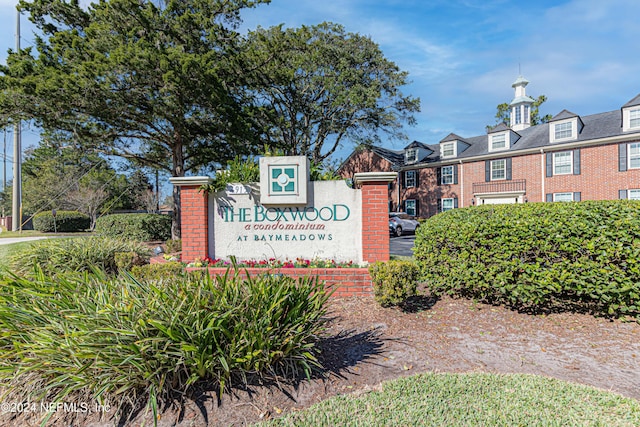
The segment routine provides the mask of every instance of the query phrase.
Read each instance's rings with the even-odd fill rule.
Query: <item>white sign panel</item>
[[[210,196],[210,221],[213,225],[210,237],[210,252],[212,258],[226,259],[233,255],[240,260],[260,260],[272,258],[283,260],[295,260],[296,258],[362,262],[362,212],[361,192],[348,187],[345,181],[322,181],[310,183],[307,189],[308,202],[304,205],[288,206],[274,206],[261,204],[260,195],[253,192],[243,194],[222,192]]]

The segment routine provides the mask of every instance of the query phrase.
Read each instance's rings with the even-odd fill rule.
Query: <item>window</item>
[[[522,118],[520,105],[517,106],[513,108],[515,108],[515,124],[521,124],[522,122]]]
[[[570,202],[574,201],[574,194],[571,192],[566,192],[564,193],[554,193],[553,196],[553,201],[556,202]]]
[[[640,189],[630,189],[632,190],[628,190],[628,199],[631,200],[640,200]]]
[[[454,199],[452,198],[445,198],[443,199],[442,200],[442,212],[443,212],[454,209]]]
[[[410,149],[405,152],[405,162],[408,163],[413,163],[417,161],[418,160],[417,155],[418,154],[417,149]]]
[[[454,166],[446,166],[441,168],[441,183],[444,184],[453,184],[454,182]]]
[[[629,143],[628,148],[629,168],[631,169],[640,168],[640,143]]]
[[[417,216],[416,207],[416,200],[414,199],[409,199],[405,201],[405,211],[407,215],[413,216]]]
[[[445,158],[448,157],[454,157],[456,153],[455,152],[455,142],[449,142],[445,143],[441,143],[441,157]]]
[[[571,151],[567,151],[565,152],[559,152],[553,154],[553,175],[573,174],[573,160]]]
[[[529,114],[530,116],[529,109],[529,105],[524,105],[524,122],[527,123],[529,122]]]
[[[405,187],[408,188],[416,187],[416,171],[406,171],[405,174]]]
[[[500,160],[495,160],[491,161],[491,181],[498,180],[502,180],[506,179],[506,163],[504,159]]]
[[[635,109],[637,110],[631,110],[629,113],[629,122],[630,128],[636,128],[640,127],[640,109]]]
[[[507,148],[506,143],[506,134],[502,133],[502,134],[491,135],[491,140],[490,151],[499,150]]]
[[[554,129],[555,133],[555,140],[565,139],[573,137],[572,136],[572,122],[567,122],[563,123],[560,123],[555,125]]]

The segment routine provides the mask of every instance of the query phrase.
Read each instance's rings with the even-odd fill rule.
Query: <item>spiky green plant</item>
[[[296,280],[286,277],[266,276],[242,280],[233,272],[212,279],[208,276],[181,276],[175,280],[141,283],[130,276],[110,278],[100,272],[59,275],[53,278],[40,272],[35,277],[27,278],[4,274],[0,276],[0,381],[13,384],[12,392],[20,400],[59,402],[78,394],[120,408],[127,402],[148,396],[149,405],[156,418],[159,401],[170,399],[173,392],[183,393],[198,380],[208,380],[217,383],[223,391],[233,381],[247,381],[247,375],[308,375],[317,363],[314,343],[324,327],[326,294],[322,283],[310,278]]]

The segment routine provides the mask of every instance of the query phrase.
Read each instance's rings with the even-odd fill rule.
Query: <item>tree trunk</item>
[[[177,186],[173,186],[173,214],[171,234],[172,234],[172,239],[181,239],[181,201],[180,188]],[[181,135],[176,134],[176,141],[173,147],[172,160],[173,169],[172,174],[175,177],[184,177],[185,174],[184,169],[184,162],[183,147]]]

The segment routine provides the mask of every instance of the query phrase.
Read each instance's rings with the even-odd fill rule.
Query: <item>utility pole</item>
[[[13,170],[13,182],[12,205],[12,231],[22,231],[22,217],[21,194],[21,120],[16,120],[14,127],[14,146],[13,157],[14,161]],[[19,10],[16,10],[17,15],[16,24],[16,53],[20,52],[20,14]]]
[[[7,177],[6,170],[7,172],[6,159],[7,161],[6,152],[6,145],[7,147],[6,140],[6,128],[4,129],[3,150],[3,192],[7,191],[6,190],[6,183]]]

